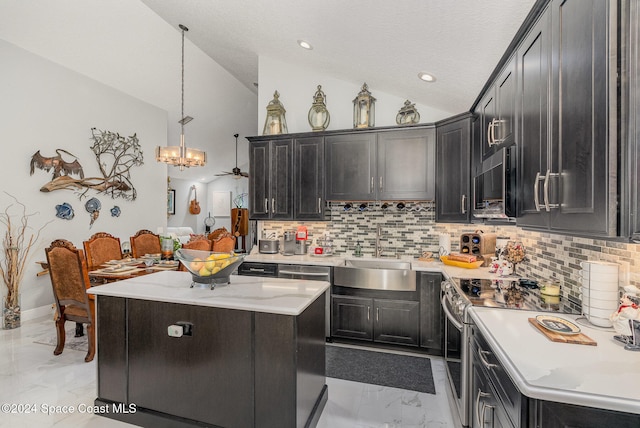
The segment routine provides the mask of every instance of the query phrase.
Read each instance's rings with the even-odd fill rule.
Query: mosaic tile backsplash
[[[352,256],[358,242],[365,256],[373,256],[375,252],[376,232],[379,225],[381,233],[382,256],[419,257],[424,250],[437,254],[439,249],[439,235],[443,233],[450,235],[451,251],[459,251],[459,236],[479,229],[486,233],[496,233],[498,237],[505,237],[522,242],[527,250],[527,260],[517,265],[517,273],[521,276],[536,279],[556,278],[561,281],[562,295],[579,304],[581,262],[587,260],[598,260],[618,263],[620,267],[620,286],[631,284],[640,287],[640,245],[601,239],[593,239],[524,230],[515,226],[495,226],[439,223],[435,223],[435,206],[434,202],[408,203],[401,210],[394,204],[383,208],[382,203],[378,202],[361,207],[356,203],[348,209],[341,203],[333,203],[327,207],[328,222],[283,222],[265,221],[260,223],[260,229],[281,236],[285,230],[295,230],[298,225],[305,225],[312,240],[326,233],[333,238],[335,255]]]

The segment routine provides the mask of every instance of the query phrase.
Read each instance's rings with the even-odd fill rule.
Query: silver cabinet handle
[[[535,210],[539,212],[540,211],[539,192],[539,181],[543,180],[545,178],[540,176],[540,172],[537,172],[536,175],[534,182],[534,202]]]
[[[370,313],[371,307],[369,306],[367,306],[367,321],[370,321]]]
[[[549,212],[550,210],[549,202],[548,197],[548,186],[549,180],[550,170],[547,170],[544,178],[543,187],[543,195],[544,201],[545,211]]]
[[[269,209],[268,198],[265,198],[265,211],[268,215]]]
[[[462,214],[466,214],[466,196],[464,193],[461,197],[461,212]]]
[[[380,321],[379,320],[379,308],[380,307],[376,308],[376,322]]]
[[[373,192],[374,188],[374,178],[375,177],[371,176],[371,180],[370,191]]]
[[[480,416],[481,411],[480,411],[479,407],[480,403],[480,398],[490,397],[490,394],[488,393],[483,392],[480,388],[478,388],[478,392],[476,398],[475,408],[476,420],[478,424],[479,427],[483,427],[483,421],[481,421]],[[484,417],[484,402],[483,404],[483,419]]]
[[[488,144],[490,147],[494,145],[500,144],[505,140],[502,138],[496,138],[496,127],[499,131],[500,124],[505,123],[505,120],[501,120],[495,117],[489,124],[488,133]]]
[[[544,199],[545,208],[548,213],[552,208],[558,208],[560,204],[553,204],[549,203],[549,179],[552,177],[557,177],[560,175],[557,173],[550,173],[550,170],[547,170],[546,177],[545,175],[543,187]]]
[[[483,427],[484,427],[487,422],[485,420],[485,412],[487,408],[492,410],[493,412],[494,407],[485,403],[483,403],[482,410],[482,422],[480,426]]]
[[[496,144],[497,144],[496,135],[495,130],[497,126],[497,120],[495,117],[492,121],[491,136],[491,144],[492,146]]]
[[[383,178],[381,175],[379,178],[379,189],[382,190],[383,188]]]
[[[318,198],[318,213],[320,214],[322,213],[321,208],[321,198]]]
[[[249,267],[249,271],[254,272],[265,272],[265,269],[263,268],[255,268],[251,267],[250,269]]]
[[[274,214],[276,210],[275,198],[272,198],[272,203],[271,208],[272,214]]]
[[[486,360],[485,355],[490,354],[491,354],[491,352],[483,350],[480,349],[479,352],[480,359],[483,364],[487,369],[490,369],[496,367],[498,366],[495,364],[490,363]]]

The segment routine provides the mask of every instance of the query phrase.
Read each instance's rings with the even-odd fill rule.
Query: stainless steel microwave
[[[512,220],[516,218],[516,181],[517,159],[517,146],[513,145],[501,150],[485,160],[482,165],[482,172],[474,178],[474,199],[473,216],[477,218]]]

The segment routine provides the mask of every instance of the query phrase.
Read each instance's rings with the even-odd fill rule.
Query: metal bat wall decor
[[[47,172],[53,170],[53,179],[57,178],[63,175],[67,175],[76,174],[80,176],[80,178],[84,178],[83,170],[81,165],[78,161],[76,156],[62,149],[56,149],[57,156],[47,157],[42,156],[39,149],[32,157],[30,164],[30,175],[33,175],[36,167]],[[75,159],[70,162],[65,161],[60,153],[63,153],[73,157]]]

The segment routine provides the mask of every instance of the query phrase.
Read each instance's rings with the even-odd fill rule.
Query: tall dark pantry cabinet
[[[617,14],[612,9],[616,3],[599,0],[552,0],[517,51],[517,61],[519,96],[518,136],[521,150],[519,210],[518,225],[553,231],[604,236],[616,236],[616,205],[609,195],[616,195],[615,169],[617,160],[616,111],[615,69],[616,35],[611,33]]]

